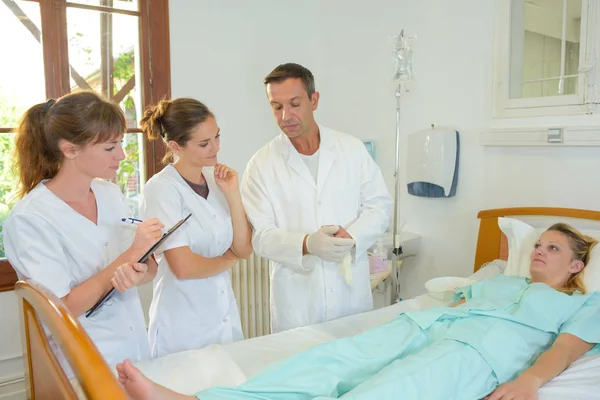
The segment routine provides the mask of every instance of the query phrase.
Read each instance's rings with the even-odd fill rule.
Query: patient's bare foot
[[[174,400],[193,399],[197,400],[197,398],[192,396],[186,396],[172,391],[162,386],[155,383],[142,374],[128,359],[116,366],[119,380],[124,387],[129,397],[133,400]]]

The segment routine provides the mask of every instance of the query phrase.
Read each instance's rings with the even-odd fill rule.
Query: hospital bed
[[[235,385],[241,383],[281,359],[325,342],[360,333],[389,321],[403,311],[421,309],[443,304],[425,294],[384,308],[319,324],[220,346],[216,345],[169,355],[158,359],[140,362],[136,364],[149,378],[178,392],[192,394],[214,385]],[[61,301],[37,285],[18,281],[15,292],[21,298],[23,322],[22,326],[28,398],[49,398],[72,399],[84,397],[90,399],[126,399],[125,395],[114,376],[114,370],[103,361],[96,348],[78,322],[68,312]],[[498,227],[497,218],[504,216],[550,216],[555,218],[600,221],[600,212],[584,210],[553,208],[509,208],[481,211],[478,215],[480,225],[475,258],[473,279],[486,279],[501,273],[508,254],[506,239]],[[539,400],[578,399],[600,398],[600,356],[583,356],[564,372],[541,389]],[[69,381],[52,353],[41,322],[49,329],[76,376]]]

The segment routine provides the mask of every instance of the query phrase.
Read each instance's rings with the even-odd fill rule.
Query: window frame
[[[140,83],[142,106],[142,110],[161,99],[171,97],[169,21],[168,1],[160,0],[136,0],[139,5],[139,16],[141,69],[142,79],[135,79]],[[103,6],[92,6],[76,3],[68,3],[68,0],[22,0],[40,4],[42,44],[46,93],[46,98],[58,98],[70,92],[70,80],[68,54],[67,16],[67,4],[80,8],[118,12],[121,10]],[[163,168],[161,161],[165,154],[165,144],[161,141],[150,141],[144,137],[145,167],[147,180]],[[13,290],[17,279],[15,271],[6,259],[0,259],[0,292]],[[15,132],[16,127],[0,127],[0,134]],[[135,133],[142,132],[139,128],[127,129],[127,133]]]
[[[562,116],[592,114],[599,111],[600,93],[600,75],[599,71],[600,45],[600,0],[582,0],[582,6],[578,82],[578,93],[574,95],[569,95],[510,99],[511,27],[512,0],[496,0],[494,6],[495,23],[494,36],[494,105],[493,114],[494,118],[514,118],[558,115]]]

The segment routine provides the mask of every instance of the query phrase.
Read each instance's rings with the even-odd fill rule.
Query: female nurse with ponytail
[[[218,162],[221,132],[213,113],[202,103],[192,98],[179,98],[172,100],[164,100],[146,110],[140,124],[149,139],[162,138],[170,151],[166,158],[175,154],[175,161],[150,179],[145,187],[139,213],[146,218],[157,217],[168,226],[191,213],[191,219],[169,238],[155,254],[159,264],[149,316],[149,340],[153,357],[160,357],[170,353],[203,347],[213,344],[224,344],[243,339],[240,317],[228,270],[241,258],[247,258],[252,252],[250,227],[242,203],[236,171]]]
[[[114,178],[124,155],[121,142],[125,129],[125,118],[119,107],[93,92],[78,92],[31,107],[23,117],[16,135],[16,163],[20,184],[18,195],[22,199],[15,205],[4,226],[5,253],[20,279],[30,279],[42,285],[61,300],[79,321],[110,366],[128,356],[138,361],[150,357],[143,313],[136,286],[152,280],[156,273],[157,263],[150,258],[145,265],[136,262],[160,238],[163,226],[158,219],[150,219],[138,225],[126,224],[121,220],[128,215],[128,208],[118,186],[107,181]],[[117,289],[110,299],[87,318],[84,314],[112,288]],[[59,356],[60,363],[66,361]]]

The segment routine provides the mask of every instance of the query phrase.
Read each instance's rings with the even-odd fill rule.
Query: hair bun
[[[44,114],[48,112],[48,111],[56,102],[56,100],[54,99],[48,99],[43,105],[43,110]]]

